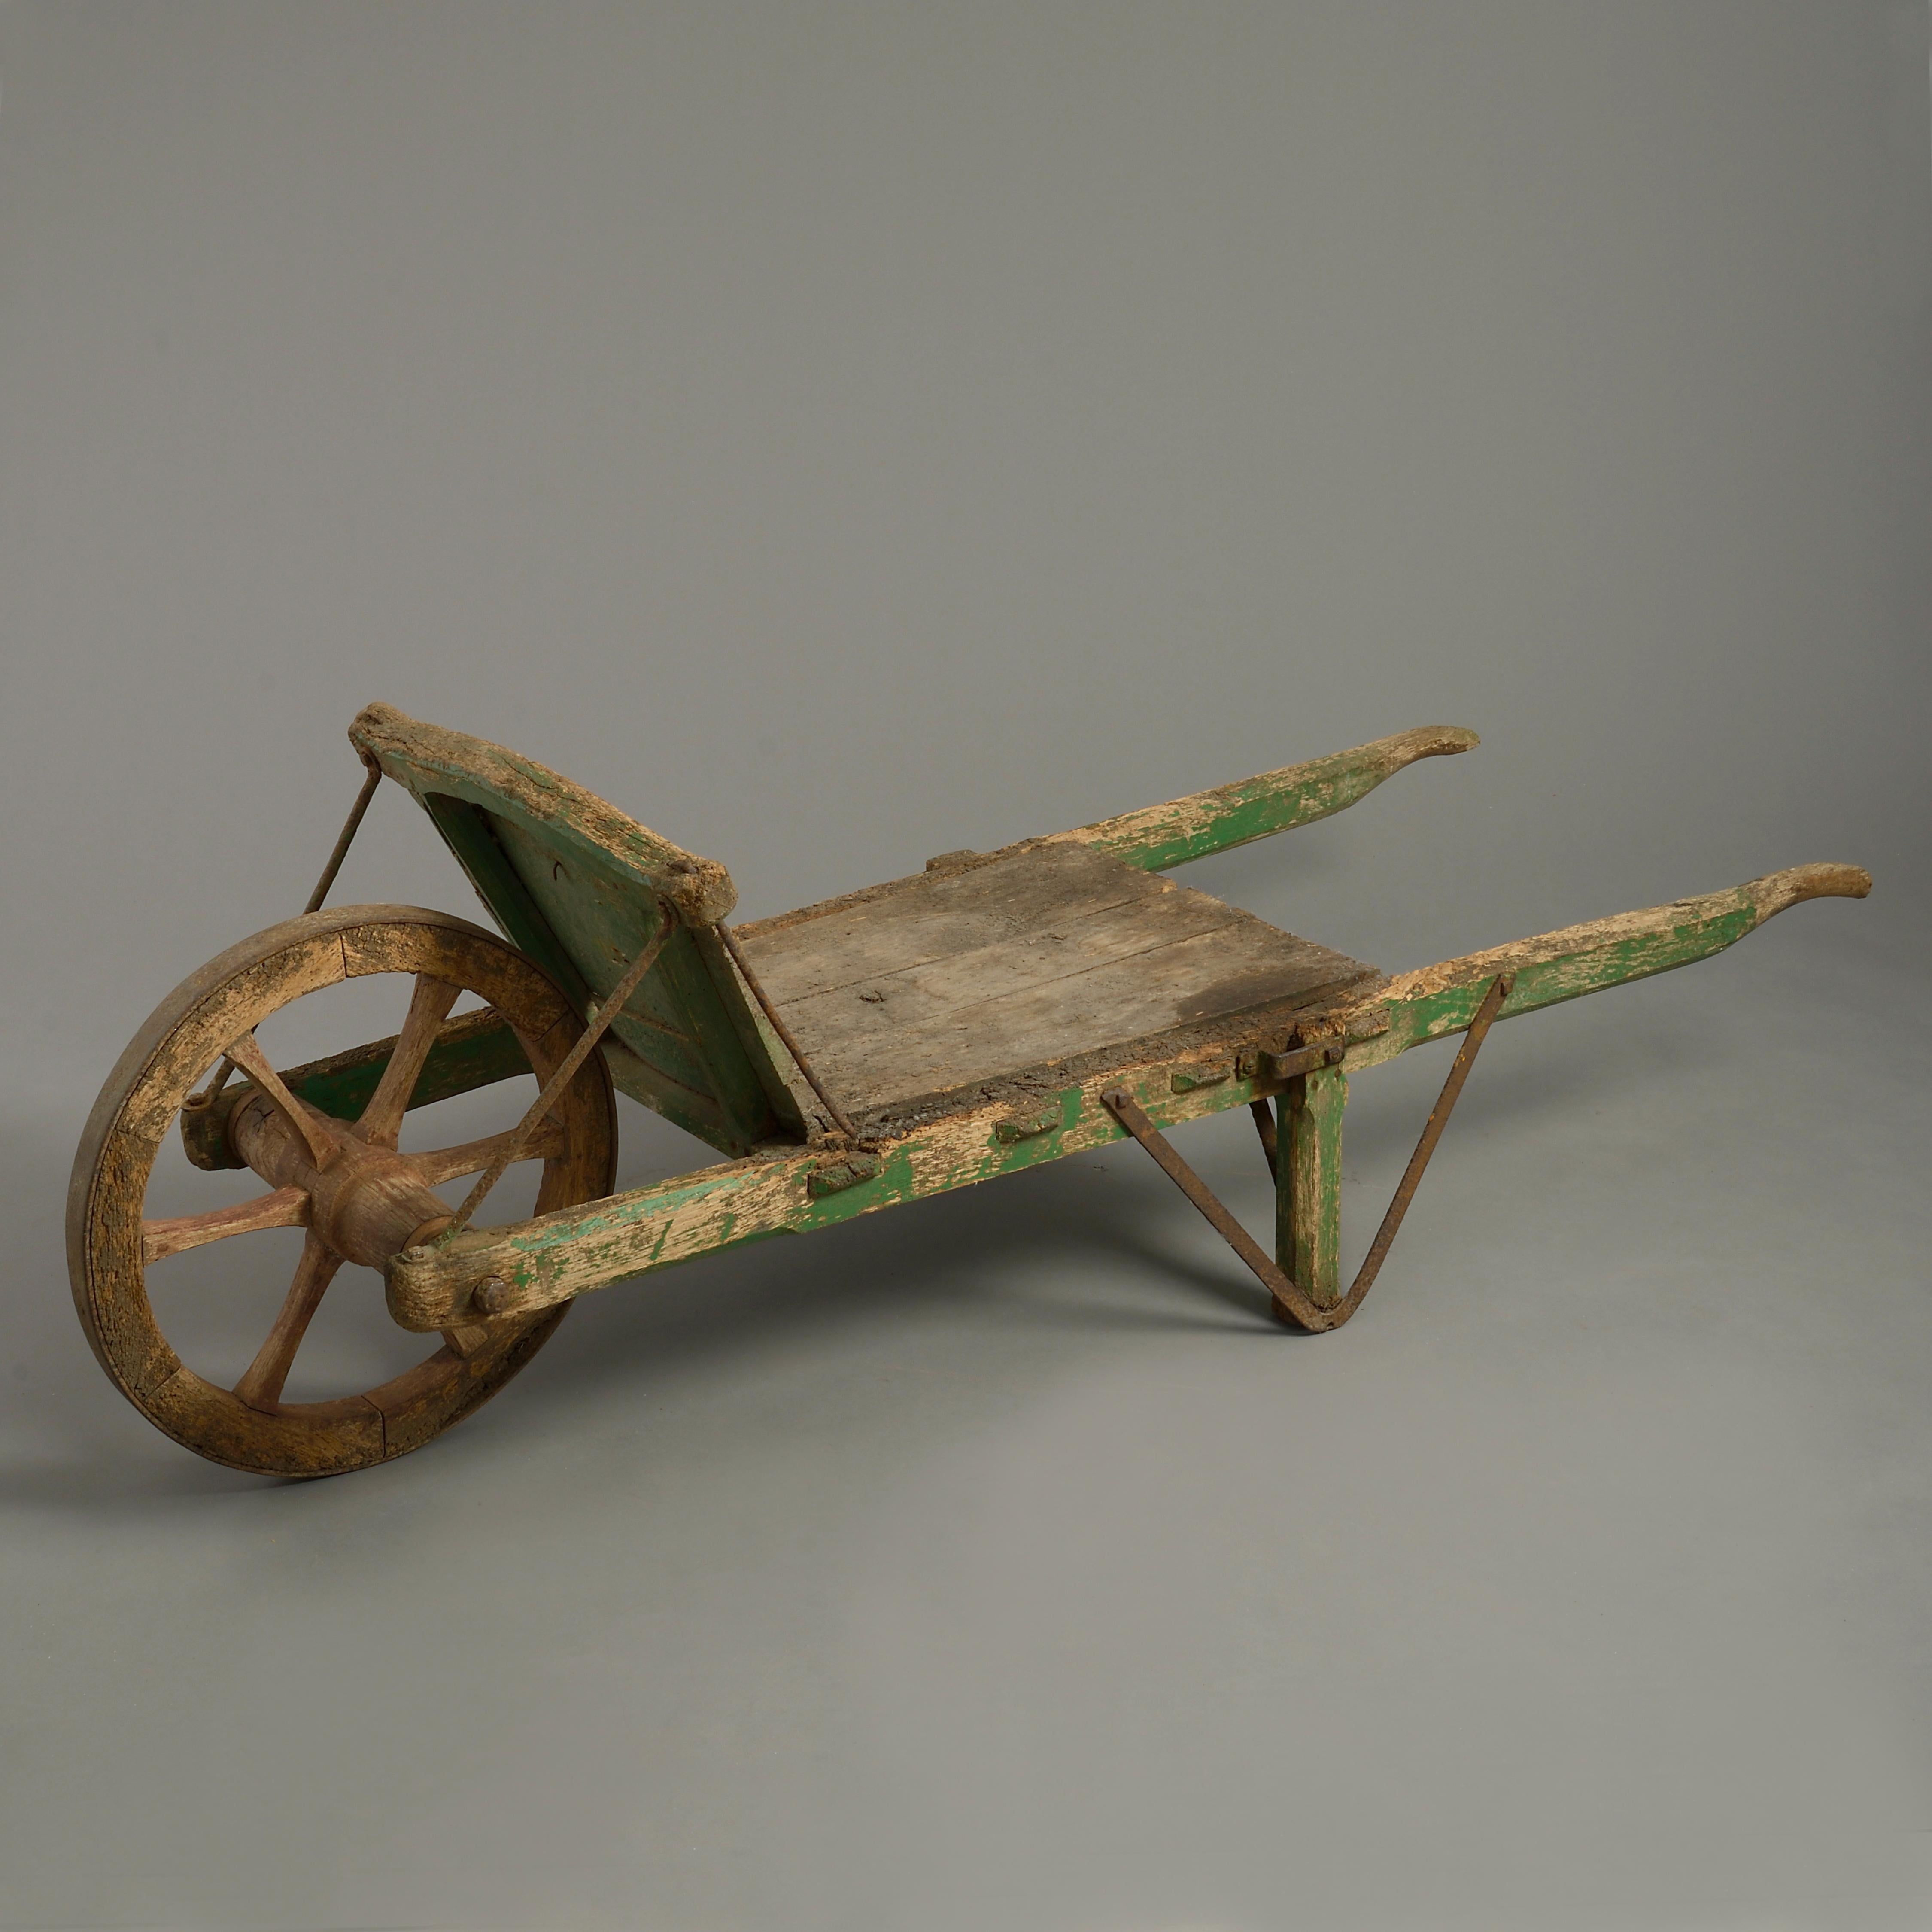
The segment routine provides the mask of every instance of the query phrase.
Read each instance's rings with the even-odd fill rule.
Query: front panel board
[[[351,734],[422,804],[496,921],[512,943],[552,975],[580,1013],[608,994],[668,916],[676,922],[671,938],[610,1030],[615,1040],[608,1056],[617,1087],[722,1151],[735,1156],[771,1139],[803,1138],[797,1108],[718,941],[708,926],[679,921],[669,897],[682,883],[675,861],[660,880],[555,806],[578,788],[518,759],[506,784],[492,784],[491,762],[511,760],[501,748],[424,726],[373,706]],[[586,817],[609,818],[645,839],[652,837],[584,794]],[[536,778],[544,781],[541,816],[514,796]]]

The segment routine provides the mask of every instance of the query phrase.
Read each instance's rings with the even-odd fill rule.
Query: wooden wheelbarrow
[[[350,728],[370,776],[307,913],[231,947],[165,999],[119,1060],[91,1115],[74,1166],[68,1219],[71,1281],[82,1322],[107,1374],[157,1426],[202,1456],[245,1470],[313,1476],[374,1464],[419,1446],[482,1403],[524,1365],[584,1292],[772,1234],[802,1233],[1132,1136],[1148,1150],[1265,1285],[1277,1316],[1311,1330],[1338,1327],[1361,1304],[1487,1029],[1495,1021],[1706,958],[1801,900],[1867,894],[1869,875],[1849,865],[1802,866],[1726,890],[1556,932],[1393,977],[1160,877],[1168,868],[1336,812],[1416,759],[1471,748],[1473,732],[1433,727],[994,853],[950,852],[916,875],[732,930],[735,891],[723,866],[683,852],[566,780],[500,748],[375,705]],[[265,1341],[231,1388],[184,1363],[155,1321],[146,1275],[208,1244],[279,1228],[305,1230],[301,1258]],[[1340,1135],[1348,1076],[1459,1031],[1467,1037],[1362,1270],[1346,1288],[1338,1272]],[[508,941],[449,914],[398,905],[319,908],[381,776],[406,788],[427,811]],[[326,1290],[344,1261],[382,1273],[390,1319],[436,1341],[434,1353],[380,1386],[328,1399],[285,1400],[292,1362]],[[1162,1130],[1234,1106],[1252,1108],[1278,1189],[1273,1256],[1235,1222],[1166,1142]],[[278,1010],[346,979],[402,974],[397,1035],[278,1072],[255,1032]],[[617,1194],[614,1084],[716,1148],[718,1165]],[[430,1151],[398,1150],[406,1110],[521,1076],[539,1089],[496,1134]],[[176,1120],[189,1158],[204,1170],[251,1168],[266,1191],[200,1214],[149,1218],[145,1203],[156,1153]],[[542,1162],[533,1216],[508,1226],[473,1226],[473,1213],[509,1164]],[[434,1190],[476,1175],[459,1207]]]

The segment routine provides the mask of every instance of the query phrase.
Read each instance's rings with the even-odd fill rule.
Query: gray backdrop
[[[1932,184],[1924,7],[1916,4],[899,4],[10,6],[0,25],[0,434],[8,1286],[0,1336],[0,1922],[24,1926],[1089,1928],[1919,1927],[1932,1922],[1932,1316],[1925,1246],[1928,615],[1932,615]],[[1320,1342],[1274,1331],[1239,1266],[1138,1153],[1122,1150],[595,1297],[504,1398],[422,1454],[362,1477],[287,1486],[205,1466],[143,1423],[96,1370],[70,1310],[59,1224],[70,1149],[118,1049],[170,985],[233,940],[298,909],[360,776],[341,732],[372,697],[542,758],[736,874],[746,917],[1426,722],[1476,727],[1482,750],[1409,772],[1340,819],[1192,868],[1188,881],[1391,969],[1820,858],[1870,866],[1873,898],[1802,907],[1718,961],[1500,1031],[1366,1313]],[[1352,1266],[1447,1062],[1439,1047],[1356,1083],[1346,1172]],[[337,896],[473,908],[428,826],[395,793],[376,803]],[[1253,1226],[1268,1214],[1267,1178],[1238,1116],[1183,1142]],[[695,1145],[626,1108],[626,1183],[697,1164]]]

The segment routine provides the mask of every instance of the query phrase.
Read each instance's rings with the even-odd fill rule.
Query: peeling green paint
[[[1421,758],[1458,753],[1478,744],[1477,734],[1461,728],[1430,726],[1126,814],[1060,836],[1090,844],[1141,870],[1160,871],[1324,818],[1356,802],[1391,775]]]

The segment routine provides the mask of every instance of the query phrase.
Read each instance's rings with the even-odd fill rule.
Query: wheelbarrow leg
[[[1276,1249],[1280,1267],[1319,1307],[1332,1307],[1340,1298],[1340,1229],[1342,1130],[1348,1090],[1347,1078],[1338,1066],[1320,1069],[1292,1079],[1277,1102]]]
[[[1340,1291],[1338,1260],[1340,1122],[1347,1090],[1332,1062],[1291,1078],[1289,1088],[1278,1163],[1277,1200],[1287,1204],[1288,1228],[1282,1238],[1312,1271],[1310,1280],[1298,1280],[1286,1267],[1288,1253],[1272,1260],[1169,1144],[1132,1094],[1121,1087],[1102,1090],[1099,1098],[1124,1127],[1142,1145],[1269,1291],[1277,1317],[1310,1332],[1323,1332],[1347,1322],[1374,1283],[1479,1050],[1514,984],[1514,974],[1504,972],[1493,981],[1466,1025],[1466,1037],[1365,1260],[1346,1294]],[[1325,1296],[1312,1286],[1326,1269]]]
[[[1255,1116],[1277,1179],[1277,1253],[1272,1261],[1214,1198],[1125,1088],[1103,1090],[1099,1096],[1270,1290],[1278,1312],[1311,1331],[1337,1327],[1349,1318],[1375,1281],[1482,1042],[1494,1021],[1688,964],[1726,947],[1783,909],[1815,897],[1866,896],[1870,877],[1859,867],[1820,863],[1790,868],[1723,892],[1574,926],[1400,976],[1357,997],[1387,1011],[1382,1029],[1348,1052],[1356,1067],[1380,1064],[1424,1041],[1466,1030],[1467,1036],[1367,1256],[1346,1294],[1340,1288],[1339,1245],[1341,1126],[1347,1080],[1332,1062],[1287,1077],[1273,1136],[1262,1108]]]

